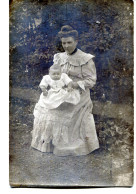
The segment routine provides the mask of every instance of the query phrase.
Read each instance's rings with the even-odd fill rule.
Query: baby
[[[61,68],[59,64],[54,64],[50,67],[49,74],[50,75],[47,75],[43,76],[43,78],[39,86],[41,88],[42,92],[42,93],[39,100],[40,105],[49,109],[54,109],[58,107],[63,103],[65,102],[70,103],[75,105],[79,103],[80,99],[80,93],[78,89],[74,89],[70,86],[72,86],[72,81],[68,76],[67,74],[63,73],[61,73]]]

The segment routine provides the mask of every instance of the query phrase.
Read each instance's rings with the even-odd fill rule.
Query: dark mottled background
[[[9,32],[10,40],[10,132],[9,136],[10,144],[10,184],[13,186],[92,186],[131,186],[133,183],[133,1],[131,0],[49,0],[10,0],[10,6]],[[97,72],[97,83],[94,88],[90,91],[91,97],[94,103],[94,107],[93,111],[95,119],[97,131],[101,148],[86,156],[74,157],[57,157],[53,155],[39,152],[30,148],[31,137],[31,133],[33,125],[33,108],[39,97],[40,92],[38,86],[42,76],[48,73],[48,68],[52,65],[53,55],[58,52],[63,51],[60,41],[56,36],[62,25],[70,25],[79,31],[79,42],[78,47],[84,51],[95,55],[95,61]]]

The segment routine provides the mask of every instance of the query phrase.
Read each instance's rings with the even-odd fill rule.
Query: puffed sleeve
[[[77,82],[79,86],[83,89],[83,85],[84,86],[86,90],[86,88],[90,88],[90,89],[95,85],[97,77],[96,76],[96,70],[95,65],[92,59],[90,59],[86,64],[81,66],[82,73],[83,79],[82,81]]]
[[[49,84],[49,76],[47,75],[48,76],[43,76],[43,78],[40,83],[39,87],[42,88],[47,88]]]
[[[58,53],[54,55],[53,60],[53,61],[55,64],[60,63],[61,58],[60,57],[60,53]]]

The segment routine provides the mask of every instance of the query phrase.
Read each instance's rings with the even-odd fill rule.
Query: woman
[[[94,63],[92,59],[95,56],[83,52],[79,49],[77,49],[78,39],[78,32],[71,27],[67,25],[62,27],[59,33],[60,38],[65,52],[61,53],[54,54],[54,63],[57,63],[59,61],[61,67],[61,71],[68,74],[69,77],[73,80],[72,87],[81,90],[81,99],[79,104],[75,105],[66,103],[62,105],[56,109],[52,110],[46,110],[41,107],[37,104],[34,112],[35,118],[35,126],[33,132],[32,147],[33,147],[43,152],[52,152],[58,156],[75,155],[86,155],[99,148],[99,144],[97,136],[96,131],[94,120],[92,113],[93,106],[90,97],[90,89],[95,85],[96,81],[96,71]],[[45,135],[45,131],[50,133],[51,129],[53,135],[52,139],[52,143],[46,139]],[[39,118],[43,121],[44,125],[39,122]],[[46,124],[46,129],[44,128]]]

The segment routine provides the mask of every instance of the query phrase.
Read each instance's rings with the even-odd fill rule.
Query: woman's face
[[[63,47],[67,54],[71,54],[75,49],[77,46],[77,42],[78,44],[77,40],[76,40],[72,37],[67,37],[65,38],[61,38],[62,44]]]

